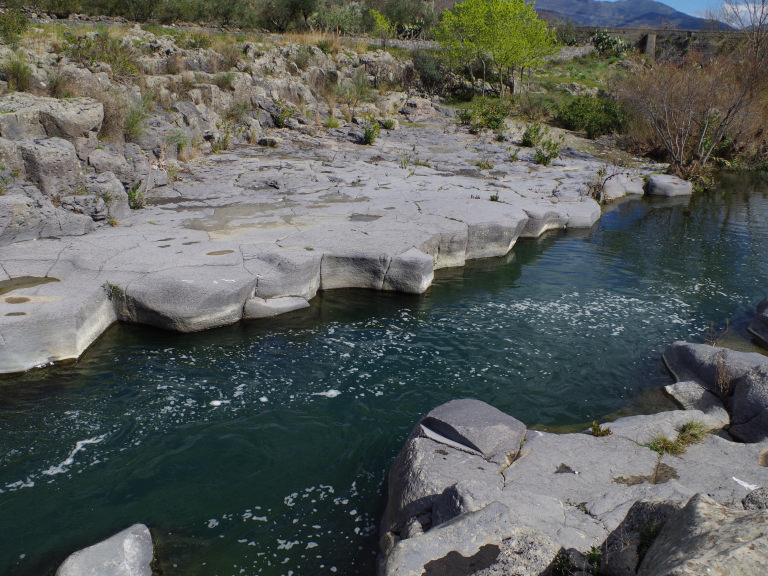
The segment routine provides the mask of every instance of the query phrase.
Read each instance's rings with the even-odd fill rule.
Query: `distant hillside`
[[[542,18],[552,21],[563,21],[572,20],[576,25],[602,27],[641,27],[662,28],[666,27],[691,30],[711,29],[711,21],[685,14],[654,0],[622,0],[615,2],[596,0],[536,0],[535,8]]]

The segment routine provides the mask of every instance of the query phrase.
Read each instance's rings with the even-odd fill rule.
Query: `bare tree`
[[[768,0],[722,0],[720,19],[727,24],[744,33],[748,55],[753,61],[758,69],[764,68],[768,57]]]

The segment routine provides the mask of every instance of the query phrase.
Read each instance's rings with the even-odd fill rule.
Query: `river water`
[[[731,178],[721,190],[690,200],[628,201],[610,209],[592,230],[549,233],[537,241],[520,241],[506,258],[471,263],[466,268],[441,271],[426,295],[412,296],[361,291],[335,291],[318,295],[310,309],[266,322],[247,323],[194,335],[177,335],[135,326],[114,326],[76,363],[0,380],[0,573],[27,576],[51,573],[66,555],[139,521],[152,528],[163,574],[192,576],[374,574],[378,517],[382,510],[386,471],[414,423],[425,411],[456,397],[478,397],[536,428],[580,430],[593,420],[673,407],[657,390],[670,381],[659,360],[665,346],[678,338],[702,342],[716,337],[730,346],[752,349],[744,329],[757,302],[768,293],[768,185],[755,179]]]

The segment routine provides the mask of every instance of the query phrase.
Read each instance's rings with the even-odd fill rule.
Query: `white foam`
[[[322,392],[313,393],[312,395],[315,396],[323,396],[329,398],[334,398],[340,395],[342,393],[338,390],[334,389],[329,389],[329,390]]]
[[[74,463],[74,458],[77,453],[85,449],[85,446],[92,444],[97,444],[101,442],[105,439],[106,435],[102,435],[97,437],[78,441],[77,442],[74,449],[70,453],[66,459],[57,466],[53,466],[42,472],[42,474],[49,475],[55,475],[67,472],[69,467]]]

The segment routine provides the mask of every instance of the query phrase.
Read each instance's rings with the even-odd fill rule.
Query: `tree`
[[[444,14],[440,25],[435,31],[435,36],[447,52],[449,58],[471,63],[475,59],[483,61],[486,56],[493,64],[499,76],[500,92],[503,99],[505,74],[510,74],[513,79],[516,70],[522,71],[553,51],[556,45],[555,34],[548,29],[546,23],[539,19],[531,4],[526,4],[525,0],[466,0]],[[511,88],[514,94],[514,81]]]
[[[745,34],[748,56],[758,68],[764,68],[768,59],[768,0],[747,0],[743,2],[736,0],[722,0],[721,13],[721,20]]]

